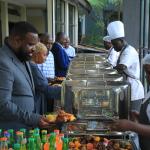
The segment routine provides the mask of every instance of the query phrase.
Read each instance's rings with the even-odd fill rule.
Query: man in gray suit
[[[30,24],[26,22],[17,22],[11,31],[8,39],[4,45],[0,50],[0,128],[6,129],[11,128],[16,129],[24,127],[25,128],[34,127],[38,127],[45,128],[49,126],[49,121],[44,117],[36,113],[35,114],[34,99],[34,85],[30,68],[28,62],[31,58],[32,54],[33,53],[35,44],[38,42],[38,33],[36,29]]]

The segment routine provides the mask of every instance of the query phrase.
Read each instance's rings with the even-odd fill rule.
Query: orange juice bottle
[[[56,140],[55,138],[56,142],[56,150],[59,150],[59,139],[60,141],[59,136],[59,132],[61,131],[57,130],[54,130],[54,132],[56,135]]]
[[[46,142],[43,147],[43,150],[50,150],[49,147],[50,149],[50,144],[47,142]]]
[[[62,138],[64,138],[64,134],[59,134],[59,139],[57,145],[57,149],[55,150],[62,150],[63,146],[63,143]]]

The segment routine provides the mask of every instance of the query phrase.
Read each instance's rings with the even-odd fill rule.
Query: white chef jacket
[[[140,80],[140,71],[139,56],[136,50],[132,46],[128,45],[121,54],[120,57],[120,59],[119,64],[123,64],[128,68],[125,71],[126,74],[128,75],[127,80],[131,85],[131,101],[142,99],[144,98],[144,89],[142,84]]]
[[[114,48],[112,48],[109,50],[108,59],[107,59],[110,64],[114,67],[117,65],[117,62],[120,52],[115,51]]]

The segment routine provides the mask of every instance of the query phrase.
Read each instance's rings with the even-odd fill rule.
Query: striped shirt
[[[42,71],[43,74],[46,78],[50,78],[54,79],[55,75],[54,62],[54,58],[52,52],[50,51],[46,60],[43,64],[38,64],[38,68]]]

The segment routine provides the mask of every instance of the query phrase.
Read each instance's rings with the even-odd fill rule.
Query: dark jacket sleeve
[[[30,63],[31,68],[33,76],[34,83],[35,85],[35,89],[37,93],[38,91],[44,93],[44,94],[46,97],[46,99],[60,99],[61,97],[61,88],[59,87],[53,87],[48,85],[48,80],[46,78],[39,69],[37,65],[35,64]]]
[[[61,69],[65,69],[64,70],[68,69],[70,61],[68,56],[63,48],[59,45],[55,43],[54,44],[52,48],[52,52],[54,56],[54,58],[58,67]]]

